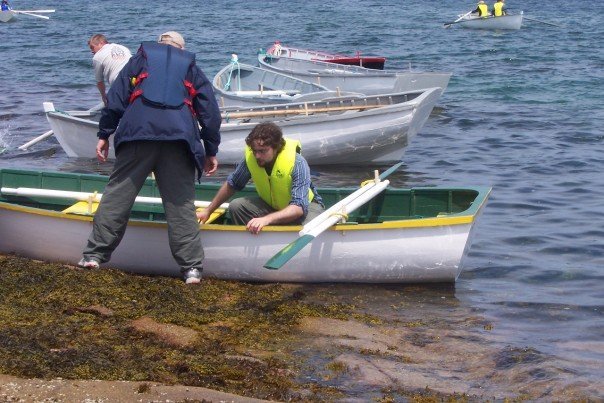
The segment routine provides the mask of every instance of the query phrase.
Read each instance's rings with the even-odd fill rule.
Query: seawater
[[[508,0],[511,11],[524,10],[527,18],[519,31],[473,31],[454,26],[446,29],[442,26],[475,6],[470,2],[376,1],[229,1],[113,2],[14,0],[16,9],[56,8],[49,21],[26,16],[0,26],[0,166],[82,172],[108,173],[111,167],[92,160],[69,159],[52,138],[22,152],[16,147],[50,129],[42,112],[42,101],[52,101],[59,110],[87,108],[99,102],[86,39],[99,32],[135,51],[141,41],[154,40],[165,30],[179,30],[210,80],[237,53],[241,62],[256,64],[256,52],[278,39],[287,45],[352,54],[356,52],[386,56],[388,68],[453,72],[451,82],[425,126],[406,150],[403,168],[391,177],[394,186],[493,186],[492,196],[479,221],[463,272],[452,290],[444,291],[428,287],[304,286],[310,296],[327,292],[344,302],[363,297],[360,305],[366,312],[403,320],[424,316],[447,318],[477,316],[488,325],[469,328],[464,338],[475,340],[465,348],[470,357],[476,348],[491,348],[492,369],[465,374],[467,392],[479,385],[485,396],[519,396],[526,392],[545,400],[566,398],[577,394],[604,399],[604,330],[602,312],[604,297],[604,174],[603,134],[604,118],[604,56],[598,38],[604,37],[601,13],[580,4],[554,0],[537,9],[535,2]],[[377,167],[353,168],[312,167],[317,184],[327,186],[355,186]],[[376,387],[342,382],[333,384],[353,398],[376,397]],[[426,369],[426,378],[443,382],[459,375],[450,367]],[[325,359],[321,350],[300,350],[302,355],[318,365]],[[506,351],[529,351],[534,360],[506,359]],[[501,381],[512,363],[517,371],[514,380]],[[402,300],[407,301],[407,309],[386,309]],[[222,166],[216,180],[224,178],[231,168]],[[558,25],[546,25],[533,19]]]

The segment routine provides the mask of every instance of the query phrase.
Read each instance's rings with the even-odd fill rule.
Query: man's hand
[[[206,156],[204,164],[204,171],[206,176],[210,176],[216,172],[218,167],[218,161],[216,157],[217,156]]]
[[[109,141],[105,139],[99,139],[99,140],[96,147],[96,154],[97,158],[100,162],[104,162],[107,161],[109,150]]]
[[[196,214],[198,221],[202,224],[204,224],[209,218],[211,214],[210,210],[206,208],[205,208],[200,211],[197,211]]]
[[[266,216],[262,217],[260,217],[251,219],[247,224],[247,230],[253,234],[257,234],[261,231],[263,227],[271,224],[271,219]]]

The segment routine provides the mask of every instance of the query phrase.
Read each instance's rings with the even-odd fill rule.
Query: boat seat
[[[71,206],[63,210],[62,212],[67,214],[86,215],[94,215],[98,207],[99,202],[91,201],[92,202],[84,201],[79,201]]]
[[[226,209],[222,208],[218,208],[210,215],[209,219],[203,224],[210,224],[217,220],[217,219],[221,217],[226,213]],[[199,208],[195,211],[200,211],[204,208]]]

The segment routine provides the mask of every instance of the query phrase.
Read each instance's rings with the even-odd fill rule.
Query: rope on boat
[[[232,54],[230,70],[229,71],[228,80],[226,84],[224,86],[224,90],[229,90],[231,85],[231,81],[233,73],[234,70],[237,69],[237,75],[238,91],[241,91],[240,69],[240,66],[238,61],[238,57],[236,54]]]

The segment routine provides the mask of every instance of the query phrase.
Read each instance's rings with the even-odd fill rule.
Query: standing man
[[[160,35],[158,43],[144,42],[122,70],[108,92],[108,105],[102,111],[99,127],[96,155],[101,162],[107,159],[109,148],[109,137],[115,132],[116,162],[93,221],[93,229],[78,266],[96,269],[100,263],[108,262],[125,233],[131,208],[148,175],[154,173],[161,196],[168,226],[169,244],[173,256],[180,268],[186,284],[200,283],[204,256],[194,204],[196,169],[198,181],[204,171],[210,176],[217,170],[218,164],[216,157],[220,140],[221,114],[210,82],[195,62],[195,54],[184,50],[185,41],[179,33],[171,31]]]
[[[118,74],[132,56],[128,48],[118,44],[112,43],[108,43],[107,38],[101,34],[96,34],[91,37],[88,42],[89,47],[93,55],[93,65],[95,77],[97,83],[97,87],[101,95],[104,104],[107,106],[106,88],[105,81],[110,87],[117,77]]]
[[[199,221],[205,223],[215,209],[244,187],[251,178],[255,185],[258,196],[237,198],[230,202],[229,211],[235,224],[245,225],[250,233],[257,234],[267,225],[282,224],[302,224],[319,215],[324,209],[322,201],[311,181],[308,163],[300,154],[300,141],[284,139],[280,128],[274,123],[267,122],[258,124],[245,139],[246,147],[244,160],[240,162],[221,187],[209,206],[197,214]]]
[[[496,17],[507,15],[507,13],[505,7],[504,0],[498,0],[493,4],[493,8],[492,15]]]

